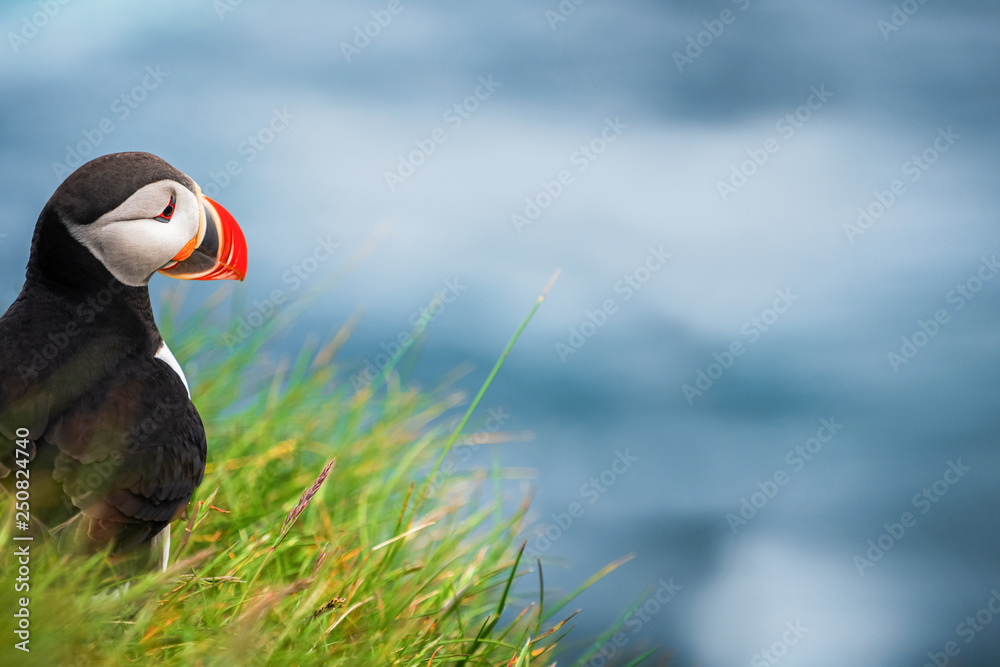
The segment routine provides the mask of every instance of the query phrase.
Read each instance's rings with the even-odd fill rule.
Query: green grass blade
[[[553,275],[528,314],[513,335],[465,413],[462,419],[445,444],[442,451],[431,470],[418,497],[418,503],[426,494],[426,489],[432,482],[440,466],[458,438],[463,431],[466,424],[519,338],[540,307],[552,286],[558,278],[560,271],[557,270]]]
[[[601,569],[590,577],[567,596],[554,605],[544,617],[544,621],[551,618],[592,585],[616,569],[634,558],[635,554],[629,554],[624,557],[615,561]]]

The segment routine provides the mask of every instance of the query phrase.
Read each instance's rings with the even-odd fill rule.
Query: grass
[[[371,386],[355,392],[333,360],[350,331],[348,326],[323,345],[306,345],[298,356],[263,370],[256,360],[262,346],[284,323],[273,319],[240,347],[226,354],[206,340],[215,304],[209,303],[175,327],[175,308],[166,307],[160,325],[178,357],[197,369],[192,390],[209,436],[209,466],[183,521],[174,524],[170,569],[136,578],[124,593],[108,575],[103,554],[86,559],[59,554],[44,542],[33,543],[30,567],[31,654],[14,651],[9,626],[18,596],[12,590],[17,563],[12,551],[12,514],[6,503],[0,521],[3,581],[1,664],[76,665],[491,665],[518,666],[554,664],[575,592],[553,604],[544,598],[540,564],[524,562],[517,536],[522,530],[529,499],[506,517],[499,496],[481,493],[502,477],[500,469],[442,476],[436,474],[506,357],[544,298],[543,293],[454,427],[462,397],[446,391],[420,392],[402,387],[392,370],[406,351],[404,347]],[[529,576],[525,585],[533,599],[519,599],[513,583]],[[588,585],[614,568],[609,566],[590,579]],[[494,499],[481,506],[484,494]]]

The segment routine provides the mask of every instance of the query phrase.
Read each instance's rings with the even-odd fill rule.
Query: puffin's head
[[[140,152],[125,152],[106,155],[87,162],[68,177],[53,194],[42,214],[43,219],[55,216],[73,239],[83,246],[116,278],[124,284],[136,287],[145,286],[156,271],[172,277],[191,280],[244,279],[247,267],[247,245],[242,231],[228,211],[204,195],[193,180],[156,156]]]

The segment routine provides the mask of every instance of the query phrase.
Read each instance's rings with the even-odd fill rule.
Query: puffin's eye
[[[170,221],[175,210],[175,204],[176,200],[174,196],[171,196],[169,203],[160,215],[153,219],[166,223]]]

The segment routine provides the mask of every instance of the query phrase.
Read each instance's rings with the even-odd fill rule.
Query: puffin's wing
[[[15,466],[25,469],[35,459],[37,452],[37,440],[47,427],[54,398],[49,392],[39,391],[23,396],[18,400],[3,400],[4,388],[0,387],[0,448],[0,478],[6,478]],[[24,460],[24,464],[17,463]]]
[[[5,488],[13,489],[15,485],[11,472],[15,467],[25,471],[15,476],[19,479],[29,479],[32,494],[43,490],[37,488],[34,478],[29,478],[31,465],[38,453],[38,439],[48,427],[55,400],[54,394],[35,380],[38,374],[33,370],[36,362],[26,341],[31,338],[29,327],[25,325],[23,300],[19,298],[0,319],[0,478]],[[29,336],[17,335],[29,329]]]
[[[146,358],[129,360],[119,372],[111,373],[50,422],[41,440],[55,452],[52,476],[87,521],[87,537],[99,546],[114,541],[116,552],[124,552],[150,539],[181,512],[202,480],[206,458],[206,439],[202,422],[177,374],[162,361]]]

